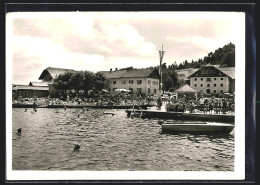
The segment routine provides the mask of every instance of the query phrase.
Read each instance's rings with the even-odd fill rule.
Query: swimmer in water
[[[80,147],[80,145],[79,144],[75,144],[74,147],[74,151],[79,151]]]

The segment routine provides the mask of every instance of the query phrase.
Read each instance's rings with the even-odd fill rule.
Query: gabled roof
[[[188,76],[188,78],[197,76],[200,77],[212,77],[223,76],[227,76],[233,79],[229,74],[228,74],[224,72],[223,71],[224,68],[218,68],[210,64],[208,64],[201,67],[201,68]],[[231,72],[233,70],[230,69],[230,75],[232,75]],[[233,76],[234,78],[234,75]]]
[[[149,77],[149,75],[150,75],[154,72],[155,68],[144,68],[140,69],[134,69],[124,70],[110,71],[112,72],[108,71],[100,71],[98,72],[104,74],[107,78],[112,79],[119,78],[123,78],[140,77]]]
[[[197,92],[197,91],[188,85],[187,84],[183,86],[176,90],[174,91],[177,92],[195,92],[193,93]]]
[[[66,72],[75,73],[76,71],[72,69],[67,69],[59,68],[49,67],[45,69],[40,76],[39,79],[43,79],[43,75],[47,73],[46,72],[50,74],[53,79],[57,77],[58,75],[66,73]]]
[[[28,84],[31,86],[35,86],[48,87],[48,82],[38,82],[32,81]]]

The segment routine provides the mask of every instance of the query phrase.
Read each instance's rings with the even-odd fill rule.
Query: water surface
[[[234,171],[234,129],[230,134],[220,135],[167,134],[161,133],[161,127],[156,119],[127,118],[126,113],[122,110],[114,110],[92,109],[83,113],[82,109],[55,109],[39,108],[36,113],[32,114],[30,109],[26,112],[21,108],[12,108],[13,121],[12,126],[12,166],[13,170],[96,170],[140,170],[145,171],[149,170],[154,171]],[[79,143],[81,147],[79,151],[74,151],[74,144]],[[114,112],[115,116],[103,114],[104,111]],[[22,135],[17,135],[17,129],[22,127]]]

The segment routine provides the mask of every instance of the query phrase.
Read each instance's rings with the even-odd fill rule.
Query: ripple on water
[[[188,170],[195,171],[234,171],[234,131],[228,135],[215,135],[165,134],[161,132],[161,127],[158,123],[158,119],[153,119],[127,118],[126,113],[122,110],[113,110],[116,115],[102,115],[105,110],[99,109],[94,109],[84,112],[80,109],[43,109],[38,109],[37,113],[32,114],[21,109],[14,108],[12,113],[13,117],[12,131],[13,135],[12,145],[13,147],[12,162],[14,170],[132,170],[154,170],[158,171],[163,170],[184,171]],[[80,143],[80,151],[74,151],[74,144]],[[23,132],[20,136],[16,135],[18,128],[22,128]]]

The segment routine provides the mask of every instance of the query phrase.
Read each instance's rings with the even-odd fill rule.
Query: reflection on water
[[[157,124],[158,120],[154,119],[127,118],[126,113],[122,110],[110,110],[115,113],[114,117],[110,114],[102,114],[107,110],[97,109],[92,109],[83,113],[81,109],[43,109],[38,109],[37,113],[33,114],[29,111],[26,112],[22,109],[12,109],[13,118],[12,131],[12,164],[13,170],[120,170],[144,170],[167,171],[234,171],[234,130],[228,135],[163,134],[161,131],[161,126]],[[80,144],[80,151],[74,151],[74,144]],[[17,128],[22,128],[22,135],[17,135]]]

